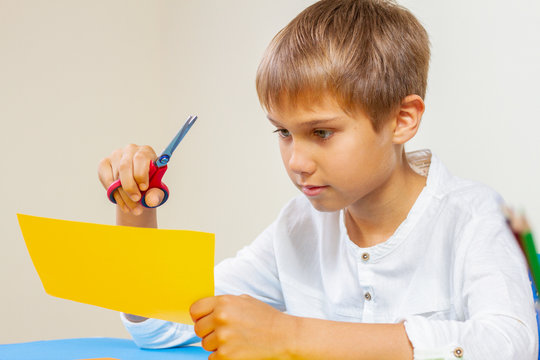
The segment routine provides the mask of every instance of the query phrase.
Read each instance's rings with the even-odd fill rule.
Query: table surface
[[[207,359],[210,353],[197,346],[188,346],[169,349],[151,350],[138,348],[132,340],[113,338],[80,338],[76,339],[71,339],[40,341],[14,344],[0,345],[0,360],[66,360],[108,358],[123,360],[165,360],[169,359],[186,360],[196,360]]]

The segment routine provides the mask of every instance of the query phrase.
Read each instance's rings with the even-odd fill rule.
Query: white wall
[[[254,85],[255,69],[266,45],[280,28],[312,0],[254,0],[145,1],[141,0],[75,1],[0,0],[0,153],[4,160],[0,184],[2,204],[0,211],[0,343],[71,337],[100,336],[128,337],[115,312],[46,296],[28,255],[16,221],[16,212],[73,220],[113,224],[115,215],[96,177],[97,162],[115,148],[130,143],[148,143],[160,152],[189,113],[197,113],[200,118],[175,154],[165,178],[171,189],[171,199],[160,211],[160,226],[167,228],[182,228],[216,232],[216,261],[232,255],[271,222],[285,201],[296,194],[282,168],[275,138],[257,101]],[[511,203],[524,208],[535,228],[540,228],[539,180],[540,128],[537,108],[540,78],[540,5],[536,0],[496,1],[457,1],[409,0],[401,2],[419,17],[430,33],[433,53],[426,112],[421,130],[408,149],[430,147],[456,174],[491,184]]]

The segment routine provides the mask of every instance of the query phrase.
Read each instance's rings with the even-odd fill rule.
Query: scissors
[[[149,185],[147,190],[141,192],[141,204],[147,208],[153,208],[147,204],[145,198],[146,192],[152,188],[160,188],[164,193],[164,197],[161,203],[154,207],[162,206],[168,200],[169,194],[169,188],[161,181],[167,169],[167,164],[169,161],[172,154],[197,119],[197,116],[190,115],[185,123],[166,148],[156,160],[150,162],[149,175]],[[116,201],[113,196],[115,191],[122,186],[120,179],[118,179],[110,185],[107,191],[107,195],[110,201],[116,204]]]

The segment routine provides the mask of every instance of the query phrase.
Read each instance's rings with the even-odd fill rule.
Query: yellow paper
[[[214,234],[192,231],[155,229],[102,225],[44,218],[18,214],[19,223],[30,255],[46,292],[54,296],[136,315],[190,324],[189,308],[194,301],[214,294],[213,268],[214,264]]]

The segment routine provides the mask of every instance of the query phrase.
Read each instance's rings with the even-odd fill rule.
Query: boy
[[[534,307],[525,264],[500,212],[500,198],[487,187],[452,176],[429,150],[406,155],[403,145],[416,134],[424,109],[429,57],[428,35],[412,14],[392,2],[380,0],[321,0],[303,11],[273,39],[257,72],[257,91],[271,123],[275,125],[285,169],[303,195],[287,204],[278,217],[252,244],[215,268],[216,294],[227,294],[199,300],[191,306],[195,334],[202,338],[202,346],[212,352],[210,359],[504,359],[535,360],[538,349]],[[103,160],[98,171],[105,187],[120,177],[124,186],[115,195],[119,208],[116,221],[122,225],[157,226],[155,209],[142,209],[139,190],[148,188],[148,164],[156,155],[151,148],[131,145]],[[125,314],[121,315],[138,346],[152,348],[175,346],[197,341],[190,326]],[[149,205],[159,205],[162,195],[157,189],[146,194]]]

